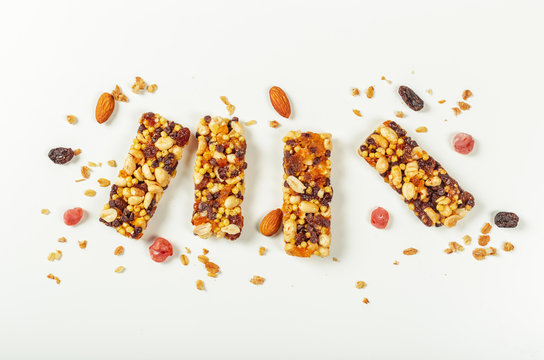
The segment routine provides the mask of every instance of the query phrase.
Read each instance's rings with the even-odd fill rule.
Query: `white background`
[[[161,358],[270,359],[543,359],[543,187],[542,169],[543,99],[542,1],[414,1],[349,2],[237,1],[230,2],[94,1],[3,2],[0,25],[2,129],[1,231],[0,359],[157,359]],[[238,241],[196,239],[192,234],[192,166],[195,156],[194,138],[142,240],[125,239],[96,221],[110,189],[96,186],[98,177],[114,178],[118,170],[105,166],[93,170],[90,181],[74,183],[85,161],[123,161],[142,113],[151,110],[194,130],[201,115],[227,115],[219,96],[228,95],[242,121],[257,120],[258,124],[247,129],[247,189],[243,209],[247,225]],[[334,187],[331,258],[298,259],[284,255],[281,237],[265,238],[256,229],[265,212],[281,206],[282,136],[290,129],[332,132],[334,139],[332,183]],[[425,228],[355,150],[380,122],[391,118],[398,109],[408,114],[398,122],[476,198],[476,208],[455,228]],[[468,233],[476,240],[481,226],[500,210],[514,211],[522,218],[518,229],[492,229],[490,245],[500,248],[505,240],[515,244],[515,250],[478,262],[471,255],[476,241],[462,253],[447,255],[442,250]],[[94,107],[100,93],[111,90],[119,83],[131,102],[118,104],[110,122],[100,126],[94,119]],[[268,88],[278,84],[290,95],[293,119],[280,119],[268,101]],[[175,255],[162,265],[150,260],[147,248],[157,235],[172,241]],[[53,165],[46,156],[49,149],[60,145],[83,149],[83,154],[66,166]],[[403,84],[414,88],[426,102],[425,110],[415,114],[402,103],[395,90]],[[476,150],[467,157],[454,153],[449,141],[458,131],[470,132],[476,139]],[[391,220],[387,230],[377,230],[368,223],[369,212],[378,205],[390,210]],[[196,257],[204,246],[223,271],[216,280],[208,277]],[[88,211],[83,223],[71,229],[63,224],[62,212],[76,205]],[[466,88],[473,90],[472,109],[455,118],[450,109]],[[155,94],[134,95],[129,88],[137,74],[159,87]],[[365,89],[372,84],[377,89],[374,100],[351,96],[351,87]],[[186,245],[194,251],[186,268],[178,260]],[[57,248],[65,254],[59,262],[48,262],[46,256]],[[259,288],[248,282],[254,274],[267,278]],[[402,250],[411,246],[420,250],[416,256],[403,256]],[[207,291],[196,291],[195,280],[204,279]],[[45,277],[49,272],[62,278],[60,286]],[[65,115],[76,114],[79,123],[69,126]],[[127,248],[122,257],[112,255],[118,244]],[[88,187],[98,190],[94,199],[82,195]],[[354,285],[357,280],[366,280],[368,287],[359,291]],[[80,250],[76,240],[88,240],[88,249]],[[278,129],[268,128],[269,120],[281,121]],[[112,272],[120,264],[127,268],[123,275]],[[257,255],[260,245],[269,249],[264,257]],[[423,124],[430,130],[425,134],[414,133]],[[356,118],[351,109],[360,109],[364,117]],[[51,215],[40,215],[41,208],[51,208]],[[64,245],[55,241],[62,235],[69,240]],[[394,82],[390,85],[379,79],[382,75]]]

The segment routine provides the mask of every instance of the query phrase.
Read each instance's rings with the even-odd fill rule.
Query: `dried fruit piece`
[[[485,258],[487,254],[485,249],[481,248],[478,248],[474,249],[472,254],[475,259],[480,261],[485,259]]]
[[[99,98],[96,106],[95,115],[97,122],[101,124],[107,121],[113,112],[115,105],[115,101],[113,97],[110,93],[103,93]]]
[[[463,100],[467,100],[468,98],[472,96],[472,92],[468,89],[463,91],[462,96]]]
[[[67,122],[70,124],[74,124],[77,120],[77,118],[73,115],[67,115]]]
[[[481,246],[486,246],[489,242],[490,240],[490,236],[488,235],[480,235],[478,240],[478,244]]]
[[[494,222],[498,227],[503,228],[513,228],[517,227],[519,220],[519,218],[515,213],[511,212],[498,212],[494,218]]]
[[[269,122],[269,126],[272,128],[276,128],[280,126],[280,123],[274,120]]]
[[[379,229],[384,229],[387,225],[389,220],[389,216],[388,211],[381,207],[377,207],[379,208],[374,209],[371,214],[371,224],[375,227]]]
[[[76,207],[71,209],[66,210],[63,216],[64,222],[66,225],[71,226],[78,224],[82,218],[84,214],[84,210],[80,207]]]
[[[201,280],[197,280],[196,283],[196,288],[199,290],[203,290],[205,289],[204,282]]]
[[[272,105],[279,115],[288,119],[291,114],[291,110],[290,103],[285,92],[280,88],[274,85],[269,91],[269,95]]]
[[[356,286],[357,289],[361,289],[365,287],[366,287],[366,283],[363,281],[357,281],[355,286]]]
[[[124,252],[124,247],[122,246],[118,246],[114,251],[114,255],[118,256],[123,254]]]
[[[256,275],[249,281],[255,285],[262,285],[264,283],[265,279],[265,278]]]
[[[281,226],[282,222],[282,216],[283,214],[281,209],[275,209],[266,215],[262,220],[260,224],[260,229],[259,227],[261,233],[266,236],[270,236],[274,235],[278,231]]]
[[[459,101],[458,104],[459,108],[464,111],[469,110],[471,106],[467,103],[462,101]]]
[[[417,254],[418,250],[414,248],[408,248],[403,251],[404,256],[405,255],[413,255]]]
[[[510,251],[514,250],[514,245],[509,242],[505,242],[503,246],[503,250],[507,252],[511,252]]]
[[[424,103],[422,99],[412,90],[406,86],[400,86],[398,92],[401,97],[408,107],[415,111],[419,111],[420,110],[424,107]]]
[[[468,154],[473,150],[475,142],[472,136],[468,134],[464,133],[458,133],[453,139],[453,146],[455,151],[461,154]]]
[[[48,156],[55,164],[65,164],[69,162],[74,156],[74,152],[71,148],[57,147],[59,148],[54,148],[49,151]]]
[[[373,98],[374,94],[374,88],[375,87],[371,86],[367,89],[366,94],[367,98]]]
[[[352,110],[355,115],[359,117],[362,117],[362,115],[360,111],[361,110],[354,109]]]
[[[149,248],[150,255],[153,261],[161,263],[166,260],[169,256],[173,255],[173,248],[170,242],[162,237],[158,237],[154,242]]]
[[[356,96],[360,94],[359,89],[357,88],[353,88],[352,91],[352,96]]]

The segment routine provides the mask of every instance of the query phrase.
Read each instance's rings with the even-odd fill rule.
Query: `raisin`
[[[178,162],[175,158],[175,156],[171,153],[169,153],[166,157],[164,161],[165,167],[164,165],[164,169],[169,173],[172,174],[173,170],[177,167]]]
[[[286,145],[290,146],[294,146],[296,142],[294,141],[296,140],[290,139],[286,141]]]
[[[153,126],[154,125],[155,115],[153,112],[148,112],[144,114],[143,113],[142,119],[148,121],[149,126]],[[150,122],[153,121],[153,123]]]
[[[204,117],[205,122],[208,123],[211,121],[211,116],[207,115]]]
[[[155,157],[157,152],[158,152],[158,148],[157,148],[153,145],[149,144],[144,148],[143,152],[144,156],[146,159]]]
[[[154,242],[149,248],[150,255],[152,259],[156,262],[161,262],[165,261],[168,257],[173,255],[173,248],[170,242],[164,238],[158,237]]]
[[[313,221],[316,225],[328,228],[330,225],[330,220],[321,215],[318,215],[314,217],[314,221]]]
[[[137,131],[139,133],[143,133],[144,130],[146,130],[146,126],[144,124],[140,124],[140,125]]]
[[[181,147],[185,145],[186,145],[189,140],[190,136],[190,130],[187,128],[182,128],[180,131],[175,134],[175,138],[174,139],[177,145]]]
[[[128,206],[128,204],[123,198],[119,197],[114,200],[110,200],[109,203],[110,208],[114,208],[118,209],[122,211]]]
[[[59,148],[54,148],[49,151],[48,156],[55,164],[65,164],[69,162],[74,156],[74,152],[71,148],[57,147]]]
[[[371,224],[375,227],[379,229],[384,229],[387,225],[389,220],[389,216],[388,211],[381,207],[379,207],[372,211],[371,216]]]
[[[134,231],[132,235],[132,238],[136,239],[140,238],[143,230],[142,227],[136,227],[135,226]]]
[[[517,227],[519,220],[519,218],[515,213],[511,212],[501,212],[497,213],[494,219],[494,223],[499,227],[504,228],[513,228]]]
[[[148,192],[148,187],[146,183],[144,182],[140,182],[138,183],[133,185],[133,187],[140,189],[146,193]]]
[[[217,144],[215,148],[216,151],[220,153],[224,153],[225,149],[225,146],[220,144]]]
[[[398,92],[401,97],[408,107],[415,111],[419,111],[423,108],[424,104],[423,100],[412,90],[406,86],[400,86]]]

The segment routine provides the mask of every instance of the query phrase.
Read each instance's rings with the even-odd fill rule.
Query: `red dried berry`
[[[379,207],[372,211],[371,216],[371,224],[375,227],[379,229],[384,229],[387,225],[389,220],[389,216],[388,211],[381,207]]]
[[[161,262],[165,261],[168,257],[173,255],[173,248],[170,242],[164,238],[158,237],[154,242],[149,248],[150,255],[152,259],[156,262]]]
[[[82,218],[84,213],[84,212],[83,208],[78,207],[66,210],[63,216],[64,219],[64,223],[69,226],[72,226],[78,224]]]
[[[472,136],[468,134],[464,133],[458,133],[453,139],[453,146],[455,151],[461,154],[468,154],[473,150],[475,142]]]

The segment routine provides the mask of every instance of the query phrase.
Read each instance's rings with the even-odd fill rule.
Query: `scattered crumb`
[[[67,242],[67,239],[64,237],[59,237],[57,241],[61,243],[63,243]]]
[[[265,279],[262,277],[256,275],[249,281],[255,285],[262,285],[264,283]]]
[[[132,86],[132,91],[137,94],[142,90],[144,90],[146,85],[144,80],[141,77],[137,76],[135,82]]]
[[[88,164],[90,167],[98,167],[98,164],[91,161],[89,161]]]
[[[373,99],[374,93],[374,88],[375,87],[371,86],[367,89],[366,94],[367,98],[371,99],[372,97]]]
[[[256,120],[253,120],[245,122],[246,127],[247,126],[251,126],[256,124],[257,122]]]
[[[401,111],[396,111],[395,114],[396,117],[399,118],[404,118],[404,113]]]
[[[187,247],[185,247],[187,253],[190,254],[191,254],[191,250]]]
[[[427,89],[426,92],[430,95],[434,94],[433,93],[432,89]]]
[[[77,156],[81,154],[82,150],[78,148],[79,149],[74,150],[74,156]]]
[[[471,243],[471,237],[468,235],[464,235],[462,239],[464,240],[465,245],[470,245]]]
[[[481,246],[486,246],[489,242],[490,240],[490,236],[488,235],[480,235],[478,240],[478,244]]]
[[[369,304],[369,302],[368,298],[365,297],[363,300],[363,303],[368,304]]]
[[[235,110],[235,106],[231,104],[227,106],[227,110],[229,114],[229,115],[233,115],[233,114]]]
[[[113,271],[116,273],[121,273],[125,271],[125,267],[123,266],[119,266]]]
[[[189,264],[189,260],[187,256],[184,254],[183,253],[180,257],[181,263],[185,266]]]
[[[335,262],[336,262],[340,261],[335,257],[334,257],[331,259]]]
[[[122,92],[119,86],[117,84],[112,92],[112,96],[114,97],[114,100],[124,102],[128,102],[128,98]]]
[[[81,249],[85,249],[87,246],[87,240],[83,240],[85,241],[78,241],[79,246]]]
[[[106,162],[108,163],[107,164],[111,167],[116,167],[117,165],[115,160],[110,160]]]
[[[77,118],[73,115],[67,115],[67,122],[70,124],[75,124],[77,122]]]
[[[450,254],[454,252],[463,251],[464,251],[464,247],[456,242],[450,242],[449,244],[449,248],[444,250],[445,253]]]
[[[459,101],[458,104],[460,109],[464,111],[468,110],[472,107],[467,103],[462,101]]]
[[[220,96],[220,100],[226,105],[228,105],[226,106],[230,105],[230,103],[227,98],[226,96]]]
[[[459,116],[457,115],[461,114],[461,110],[457,107],[453,107],[452,110],[455,116]]]
[[[108,179],[102,178],[100,178],[96,181],[98,182],[100,187],[106,187],[110,185],[110,181]]]
[[[90,197],[94,197],[96,195],[96,191],[91,189],[87,189],[86,191],[85,189],[84,195]]]
[[[83,179],[78,179],[74,181],[76,182],[81,182],[86,180],[84,177]]]
[[[41,214],[48,215],[50,214],[50,210],[45,208],[43,209],[41,209]]]
[[[481,232],[483,234],[488,234],[490,231],[492,227],[490,223],[488,222],[482,227]]]
[[[58,262],[62,257],[62,252],[60,250],[56,250],[56,252],[51,252],[48,256],[48,260],[51,261],[57,260]]]
[[[448,248],[443,251],[447,254],[450,254],[454,251],[450,248]]]
[[[209,262],[209,258],[207,256],[203,255],[199,255],[198,258],[199,261],[205,264],[208,262]]]
[[[266,249],[266,248],[261,246],[259,249],[259,255],[261,256],[265,255]]]
[[[81,169],[81,175],[86,179],[90,177],[90,168],[86,166],[82,166]]]
[[[472,253],[474,258],[479,261],[484,260],[487,254],[486,255],[486,250],[482,248],[475,248]]]
[[[209,252],[209,250],[205,248],[201,249],[203,250],[203,255],[207,255]]]
[[[156,84],[152,84],[151,86],[150,84],[147,88],[147,90],[149,93],[153,93],[157,90],[157,86]]]
[[[394,265],[398,265],[400,263],[398,261],[394,261],[393,263]]]
[[[463,91],[462,96],[463,100],[466,100],[473,95],[471,91],[467,89]]]
[[[124,252],[124,248],[123,246],[119,246],[117,247],[116,247],[114,251],[114,255],[118,256],[123,254]]]
[[[59,283],[60,285],[61,280],[56,276],[54,276],[54,275],[50,273],[50,274],[47,275],[47,278],[52,279],[54,279],[58,285]]]
[[[381,79],[382,80],[386,81],[389,85],[390,83],[391,85],[392,81],[385,78],[385,76],[382,76]]]
[[[360,111],[361,110],[353,109],[353,112],[356,116],[361,117],[362,117],[362,115]]]
[[[507,252],[511,252],[510,251],[514,250],[514,245],[509,242],[505,242],[503,245],[503,250]]]
[[[497,249],[493,247],[489,247],[485,249],[487,255],[489,255],[496,256],[497,254]]]
[[[196,288],[199,290],[204,290],[205,288],[204,282],[201,280],[197,280],[196,283]]]
[[[276,128],[280,126],[280,123],[277,121],[274,120],[269,122],[269,126],[272,128]]]
[[[417,254],[418,250],[414,248],[408,248],[403,251],[404,256],[405,255],[413,255]]]
[[[352,91],[352,96],[358,96],[360,93],[358,88],[353,88]]]
[[[206,270],[208,271],[208,276],[213,277],[217,277],[218,272],[219,274],[220,267],[216,264],[212,262],[209,262],[205,263]]]
[[[416,128],[416,132],[421,133],[426,133],[428,131],[427,127],[423,126]]]
[[[440,100],[439,99],[438,103],[441,104],[445,103],[447,101],[444,99]]]
[[[357,281],[355,287],[358,289],[362,289],[362,288],[366,287],[366,283],[363,281]]]

